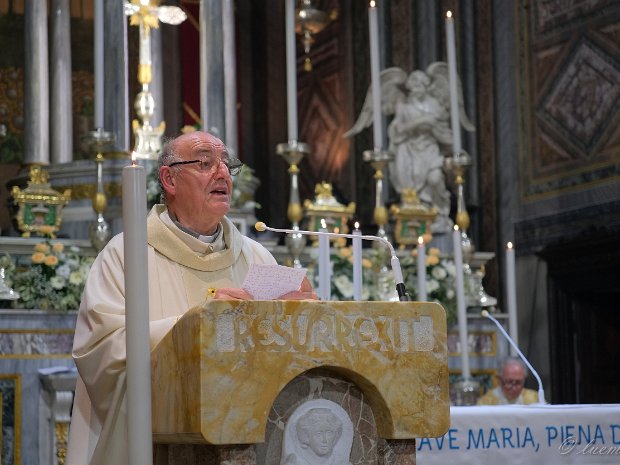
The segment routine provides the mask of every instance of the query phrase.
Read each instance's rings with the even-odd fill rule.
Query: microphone
[[[360,238],[364,240],[377,241],[381,242],[389,248],[391,255],[390,262],[396,285],[396,288],[400,301],[408,301],[410,300],[405,288],[400,262],[392,245],[387,239],[377,236],[366,235],[356,236],[349,234],[315,231],[285,229],[273,228],[269,227],[263,222],[260,221],[255,224],[256,231],[262,232],[266,230],[279,233],[308,235],[319,236],[340,237],[353,239],[354,238]]]
[[[538,404],[545,404],[544,390],[541,379],[536,370],[532,366],[513,340],[508,334],[503,327],[487,310],[483,310],[481,313],[482,316],[487,318],[494,322],[494,323],[518,354],[521,359],[531,371],[535,377],[538,383],[539,388],[538,391]]]

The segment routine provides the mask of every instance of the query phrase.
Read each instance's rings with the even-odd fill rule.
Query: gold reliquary
[[[315,186],[315,197],[314,201],[306,200],[304,203],[305,212],[308,219],[308,229],[312,231],[319,231],[322,227],[321,220],[325,220],[325,227],[330,232],[348,233],[349,229],[347,223],[355,213],[356,205],[353,201],[347,206],[342,204],[333,196],[331,183],[323,181]],[[315,243],[317,238],[312,238]]]
[[[417,244],[420,236],[424,237],[424,242],[429,243],[432,238],[430,227],[437,215],[436,209],[422,204],[419,200],[415,189],[403,189],[401,193],[401,204],[392,206],[390,211],[396,222],[395,227],[395,238],[397,243],[402,246]]]
[[[52,189],[48,181],[48,172],[44,167],[34,164],[30,168],[28,186],[23,190],[14,185],[11,193],[14,203],[18,208],[15,219],[23,237],[28,237],[32,234],[54,237],[58,231],[62,222],[62,209],[69,201],[71,197],[71,190],[67,189],[62,193]]]

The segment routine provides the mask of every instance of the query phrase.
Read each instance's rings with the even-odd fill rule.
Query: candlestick
[[[371,60],[371,81],[373,112],[373,130],[374,146],[376,150],[381,150],[383,146],[383,138],[382,115],[380,87],[380,69],[379,46],[378,23],[378,14],[375,1],[371,1],[368,9],[369,23],[370,56]]]
[[[146,177],[144,167],[133,163],[122,170],[122,198],[124,237],[125,295],[127,381],[127,397],[129,449],[129,463],[143,465],[152,463],[152,437],[151,392],[148,278],[146,211]]]
[[[325,301],[331,299],[330,258],[330,249],[329,236],[325,235],[319,235],[318,247],[319,249],[319,287],[320,299]],[[320,232],[327,232],[326,223],[322,218]]]
[[[362,242],[361,237],[362,233],[359,229],[359,224],[357,221],[354,226],[355,228],[352,233],[355,236],[352,240],[353,266],[353,297],[356,302],[362,300],[362,288],[363,284],[362,263]]]
[[[139,64],[144,65],[151,65],[151,58],[150,35],[150,31],[145,27],[143,19],[139,26]]]
[[[507,296],[507,305],[509,320],[509,332],[516,345],[518,346],[518,334],[517,311],[516,285],[515,260],[515,251],[511,242],[508,242],[506,249],[506,274]],[[511,353],[513,356],[517,354],[511,346]]]
[[[459,228],[455,224],[453,234],[453,252],[456,271],[456,277],[457,312],[459,335],[461,350],[461,361],[463,378],[467,379],[471,377],[468,354],[468,341],[467,328],[466,309],[464,289],[464,274],[462,252],[461,247],[461,234]]]
[[[95,0],[94,5],[94,73],[95,89],[94,122],[95,128],[104,128],[104,23],[104,15],[103,0]]]
[[[298,141],[297,104],[297,89],[295,35],[295,0],[286,0],[285,22],[286,30],[286,52],[287,74],[287,100],[288,122],[288,136],[289,142]]]
[[[454,22],[452,12],[448,11],[446,15],[446,37],[448,62],[449,80],[451,115],[451,121],[453,136],[453,152],[454,156],[458,156],[462,148],[461,139],[459,115],[458,94],[458,78],[455,47],[455,41]]]
[[[418,237],[417,254],[417,271],[418,293],[418,301],[426,301],[427,299],[426,267],[426,254],[424,240],[422,236]]]

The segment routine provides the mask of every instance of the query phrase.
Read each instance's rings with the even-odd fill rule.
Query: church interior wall
[[[464,20],[458,26],[460,71],[463,77],[466,102],[478,131],[464,136],[466,148],[475,158],[467,186],[473,238],[480,250],[494,251],[497,257],[488,264],[486,284],[489,293],[504,298],[503,249],[510,239],[518,245],[519,331],[521,341],[546,382],[553,383],[551,361],[545,354],[550,351],[547,292],[547,264],[540,254],[546,247],[598,233],[608,237],[620,231],[620,98],[618,94],[620,75],[620,8],[617,2],[566,2],[555,14],[549,9],[554,2],[515,0],[473,1],[393,0],[383,10],[385,47],[382,66],[400,66],[408,72],[445,57],[442,13],[452,7]],[[324,0],[316,3],[324,10],[338,8],[341,16],[319,36],[311,54],[316,74],[300,77],[301,138],[332,156],[325,160],[313,153],[301,162],[302,199],[312,197],[314,184],[329,176],[345,200],[358,202],[361,222],[372,229],[372,171],[361,159],[361,152],[372,147],[371,131],[365,131],[352,140],[342,140],[340,129],[350,126],[361,109],[370,78],[366,5],[362,2]],[[284,2],[237,1],[237,25],[239,120],[242,158],[253,167],[262,183],[257,193],[261,217],[275,226],[287,226],[286,212],[289,184],[286,163],[275,152],[276,144],[287,141],[283,28]],[[184,122],[182,76],[178,51],[182,43],[175,28],[162,27],[165,81],[164,104],[168,135],[175,134]],[[24,35],[15,16],[7,20],[9,3],[17,9],[22,2],[0,2],[0,32],[3,43],[15,43],[0,54],[0,73],[17,66]],[[93,67],[89,60],[91,17],[73,17],[72,26],[75,74]],[[583,77],[581,101],[561,75],[574,71],[577,59],[590,60],[590,69],[604,72]],[[0,172],[0,205],[7,205],[5,184],[20,167],[18,159],[10,158]],[[73,82],[84,100],[93,76],[80,74]],[[135,68],[137,49],[135,34],[130,34],[130,70]],[[0,141],[0,156],[4,163],[16,152],[1,151],[9,146],[6,138]],[[15,102],[0,94],[0,113],[3,103],[14,118]],[[7,210],[0,211],[0,226],[5,233],[11,226]],[[134,72],[130,71],[131,100],[137,88]],[[88,129],[89,120],[73,120]],[[392,190],[385,200],[397,200]],[[80,105],[75,114],[89,112]],[[301,64],[303,49],[297,45]]]

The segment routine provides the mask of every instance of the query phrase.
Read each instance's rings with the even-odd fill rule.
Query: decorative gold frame
[[[323,181],[315,186],[315,197],[314,202],[307,199],[304,203],[304,207],[308,218],[308,230],[317,231],[321,228],[321,220],[325,219],[326,225],[326,229],[331,232],[349,233],[347,221],[352,218],[356,210],[356,205],[353,201],[347,206],[340,204],[333,195],[331,183]]]
[[[19,207],[16,217],[18,229],[22,232],[22,237],[29,237],[33,233],[54,238],[62,222],[62,209],[71,200],[71,190],[67,189],[62,193],[52,189],[48,181],[48,171],[40,165],[32,165],[29,172],[30,178],[25,189],[21,190],[18,186],[13,186],[11,193],[14,203]]]
[[[397,244],[405,246],[410,245],[414,245],[418,243],[418,237],[428,235],[424,242],[428,243],[432,237],[430,234],[430,227],[437,215],[437,210],[426,206],[420,202],[415,189],[404,189],[401,193],[401,205],[392,205],[390,212],[396,221],[395,230],[395,237]]]

